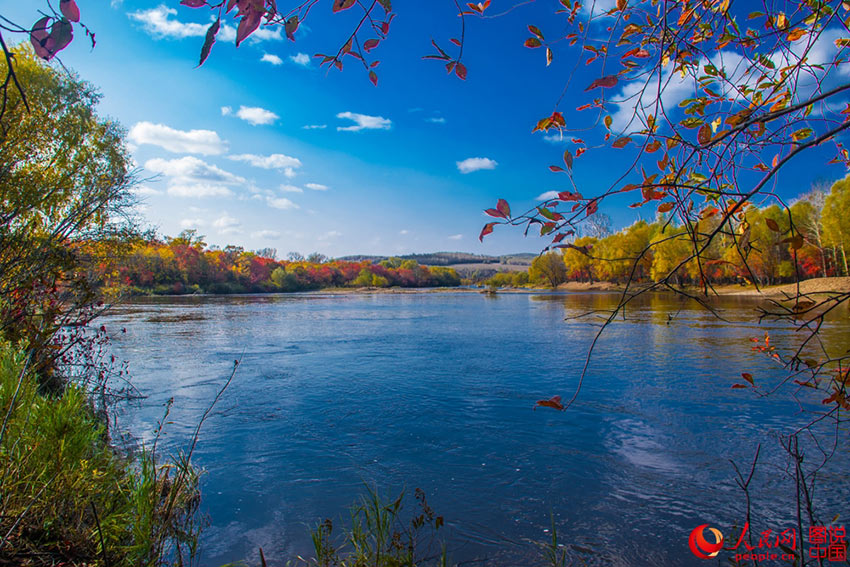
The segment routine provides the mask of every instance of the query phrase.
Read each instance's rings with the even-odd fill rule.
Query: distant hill
[[[424,253],[395,256],[404,260],[414,260],[423,265],[430,266],[449,266],[480,265],[484,264],[496,268],[500,265],[513,266],[528,266],[537,254],[531,253],[523,253],[494,256],[457,252],[437,252],[435,253]],[[363,261],[378,262],[390,258],[390,256],[352,255],[338,258],[340,260],[358,262]]]

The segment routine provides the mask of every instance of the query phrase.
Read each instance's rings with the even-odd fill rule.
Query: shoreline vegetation
[[[455,292],[480,293],[491,291],[491,288],[483,286],[471,287],[402,288],[395,287],[389,288],[366,287],[354,288],[329,288],[310,291],[305,293],[340,295],[375,294],[413,294]],[[625,286],[609,282],[566,282],[554,288],[536,286],[492,288],[493,293],[545,293],[622,292],[626,290]],[[709,296],[790,297],[797,295],[797,283],[757,287],[751,285],[720,285],[709,289]],[[824,277],[800,281],[799,294],[840,293],[850,292],[850,277]],[[688,292],[701,293],[703,288],[688,286],[681,289]],[[637,291],[643,288],[641,284],[630,286],[630,289]],[[666,290],[653,290],[654,293],[674,293]]]

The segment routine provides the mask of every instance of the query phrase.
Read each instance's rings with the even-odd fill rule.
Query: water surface
[[[769,331],[775,345],[794,338],[786,327],[753,321],[755,302],[728,298],[718,306],[734,324],[721,322],[697,305],[663,293],[642,297],[599,340],[577,403],[567,412],[533,408],[536,399],[572,395],[600,319],[571,317],[612,306],[615,294],[528,295],[524,294],[427,293],[412,295],[297,295],[157,298],[124,305],[106,319],[118,356],[129,361],[135,385],[147,398],[120,411],[119,428],[149,440],[169,398],[175,400],[164,439],[167,447],[185,446],[199,418],[229,374],[235,359],[242,359],[234,381],[204,427],[194,461],[203,468],[203,507],[211,522],[203,537],[203,566],[256,557],[259,546],[274,566],[311,551],[308,528],[326,516],[341,522],[350,504],[363,493],[364,482],[375,483],[386,493],[421,488],[446,523],[452,559],[483,565],[529,565],[539,562],[534,543],[547,540],[552,515],[572,556],[594,565],[705,565],[688,552],[687,535],[697,524],[710,523],[725,531],[745,518],[744,496],[735,484],[731,459],[747,470],[758,443],[762,444],[761,464],[754,479],[754,519],[760,529],[794,527],[794,482],[784,472],[788,462],[776,440],[810,418],[788,394],[765,398],[731,387],[745,370],[764,384],[784,376],[776,363],[751,349],[750,339]],[[850,490],[840,472],[848,466],[846,432],[842,434],[838,457],[822,474],[832,487],[817,491],[824,518],[850,510]],[[846,309],[823,332],[829,345],[847,345],[850,332]]]

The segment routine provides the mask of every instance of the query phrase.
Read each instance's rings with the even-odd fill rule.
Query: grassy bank
[[[40,393],[36,377],[29,371],[28,353],[7,343],[0,343],[0,505],[0,565],[35,566],[49,565],[90,566],[160,566],[181,564],[195,553],[198,529],[194,519],[198,502],[197,475],[183,458],[167,466],[157,466],[155,451],[144,451],[132,457],[120,454],[109,444],[103,423],[92,410],[87,393],[71,383],[60,395],[47,396]]]

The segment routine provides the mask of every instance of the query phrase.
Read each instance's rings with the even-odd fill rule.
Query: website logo
[[[723,535],[718,529],[708,526],[708,523],[695,527],[690,534],[689,539],[689,545],[692,552],[695,556],[701,559],[709,559],[717,556],[723,546]],[[706,527],[713,536],[715,541],[713,543],[708,541],[705,536]]]

